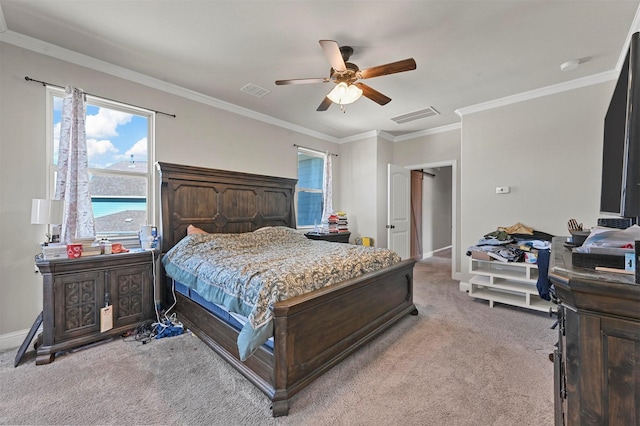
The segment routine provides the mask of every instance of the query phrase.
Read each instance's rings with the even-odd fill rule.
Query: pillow
[[[189,225],[187,228],[187,235],[198,234],[207,234],[209,233],[199,228],[192,225]]]

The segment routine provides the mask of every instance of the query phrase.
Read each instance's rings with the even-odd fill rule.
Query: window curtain
[[[324,168],[323,191],[323,203],[322,222],[326,223],[328,219],[328,216],[334,212],[333,208],[332,195],[332,162],[331,158],[332,156],[328,151],[325,154]]]
[[[89,184],[88,159],[85,125],[86,110],[85,93],[80,89],[66,86],[64,97],[58,153],[58,161],[55,198],[64,200],[64,214],[61,232],[61,242],[69,243],[77,238],[95,238],[95,229]]]

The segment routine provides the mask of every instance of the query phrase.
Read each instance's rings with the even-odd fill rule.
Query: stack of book
[[[327,219],[328,231],[330,233],[337,233],[338,231],[338,222],[339,220],[337,215],[335,214],[330,214]]]
[[[323,228],[329,233],[345,233],[349,232],[348,225],[347,216],[345,212],[337,212],[329,215],[327,218],[326,222],[323,223]]]
[[[78,239],[74,239],[72,243],[82,244],[82,257],[97,255],[101,255],[101,249],[96,239],[90,238],[82,238]]]
[[[336,216],[338,217],[337,228],[337,232],[341,233],[345,233],[349,232],[348,227],[347,214],[344,212],[336,212]]]

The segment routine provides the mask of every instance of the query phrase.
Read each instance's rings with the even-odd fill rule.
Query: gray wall
[[[351,234],[352,243],[356,238],[364,236],[374,238],[375,245],[379,246],[377,236],[378,217],[376,196],[377,192],[377,142],[375,136],[340,145],[340,155],[341,197],[334,198],[334,208],[346,212],[348,216],[348,223]]]
[[[567,222],[571,217],[589,227],[597,225],[598,219],[603,127],[604,116],[614,87],[613,81],[555,94],[463,116],[461,152],[461,244],[459,251],[462,257],[467,247],[474,244],[485,234],[501,226],[508,226],[520,222],[537,230],[557,235],[567,235]],[[511,186],[511,193],[499,195],[495,193],[495,186]],[[462,272],[468,272],[468,258]]]

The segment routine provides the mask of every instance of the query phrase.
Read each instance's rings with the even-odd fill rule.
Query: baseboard
[[[433,251],[426,253],[422,255],[422,260],[424,260],[432,257],[437,253],[445,250],[452,249],[452,245],[448,245],[450,246],[443,247]],[[459,272],[452,271],[452,279],[457,281],[461,281],[463,275]],[[461,283],[460,288],[463,291],[468,291],[468,289],[463,289]]]
[[[29,329],[17,331],[0,335],[0,351],[5,351],[11,349],[15,349],[19,348],[29,333]]]
[[[443,247],[436,250],[425,253],[423,253],[422,257],[422,261],[423,260],[427,259],[433,256],[437,253],[441,251],[447,250],[452,248],[452,246],[450,244],[449,246]]]

